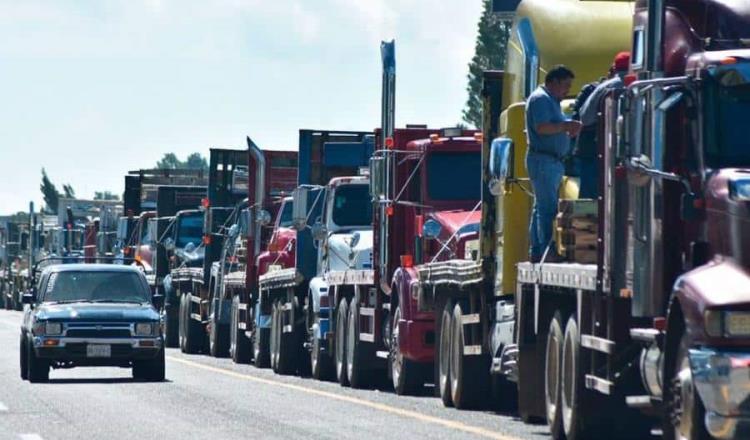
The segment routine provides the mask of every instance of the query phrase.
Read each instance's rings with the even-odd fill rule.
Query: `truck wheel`
[[[463,322],[463,311],[460,303],[456,303],[453,310],[451,335],[452,339],[449,371],[451,394],[451,399],[455,407],[459,409],[472,409],[480,407],[485,402],[484,391],[480,385],[483,377],[489,373],[489,366],[482,372],[481,367],[482,356],[464,356],[465,338]]]
[[[260,368],[268,368],[271,366],[270,343],[271,329],[260,327],[256,322],[256,327],[253,336],[253,355],[255,367]]]
[[[452,342],[452,317],[453,305],[451,301],[447,301],[441,315],[441,324],[439,336],[438,366],[438,383],[439,391],[442,402],[445,407],[452,407],[453,403],[451,394],[450,377],[451,350]]]
[[[279,321],[278,310],[278,303],[274,302],[272,306],[271,321],[270,348],[270,363],[271,369],[276,373],[278,369],[279,347],[279,338],[278,325]]]
[[[30,341],[27,344],[27,362],[28,372],[27,374],[29,382],[34,383],[47,382],[49,379],[49,375],[50,365],[48,361],[37,357],[33,347]]]
[[[550,323],[547,340],[545,363],[545,405],[547,422],[553,438],[557,440],[564,440],[564,432],[562,423],[561,404],[561,373],[560,362],[562,355],[563,335],[561,323],[562,319],[560,312],[556,311]]]
[[[185,318],[186,307],[185,306],[185,295],[180,295],[179,307],[178,316],[178,331],[179,347],[182,353],[186,353],[185,336],[185,328],[187,320]]]
[[[165,343],[166,347],[175,348],[179,346],[179,307],[174,305],[165,306],[164,312],[165,326]]]
[[[518,393],[517,384],[510,381],[504,375],[493,374],[490,379],[490,405],[493,410],[502,413],[512,413],[517,411],[518,403]]]
[[[390,354],[389,358],[392,380],[395,392],[399,395],[415,395],[423,386],[421,366],[403,356],[403,352],[400,350],[399,341],[400,334],[399,325],[402,315],[400,306],[397,306],[393,316],[391,333]]]
[[[244,330],[239,328],[239,323],[240,301],[239,296],[234,296],[232,301],[230,331],[230,354],[234,363],[248,363],[250,360],[250,342],[246,336]]]
[[[221,358],[228,357],[230,348],[229,333],[229,326],[220,324],[214,321],[210,323],[209,340],[209,351],[211,356]]]
[[[688,357],[689,341],[683,325],[675,333],[675,341],[667,350],[674,350],[672,365],[667,366],[668,378],[665,383],[665,410],[663,433],[665,438],[681,440],[707,440],[712,438],[708,433],[704,425],[705,409],[694,385]]]
[[[580,334],[575,317],[570,317],[566,325],[562,349],[561,366],[561,376],[562,383],[560,383],[562,423],[567,440],[577,440],[591,438],[599,438],[601,434],[594,423],[603,414],[595,415],[592,403],[596,400],[596,396],[588,395],[584,385],[584,367],[586,363],[583,357],[584,353],[580,348]]]
[[[314,313],[312,298],[308,298],[307,320],[308,338],[310,345],[310,360],[311,374],[314,379],[322,381],[329,380],[333,377],[333,369],[332,360],[329,352],[324,351],[322,340],[326,337],[321,333],[321,338],[317,337],[314,330],[316,326],[320,330],[320,316]]]
[[[205,344],[205,335],[202,324],[193,320],[191,316],[192,304],[192,295],[189,293],[184,295],[184,312],[183,316],[184,320],[184,353],[193,354],[199,353]]]
[[[360,339],[359,318],[359,306],[355,297],[350,302],[347,322],[346,341],[347,374],[348,380],[352,388],[358,388],[356,389],[366,388],[370,386],[368,379],[363,367],[363,358],[365,355]]]
[[[335,335],[335,354],[336,376],[339,383],[343,386],[347,386],[348,384],[347,369],[348,371],[347,360],[346,334],[348,311],[348,302],[346,298],[342,298],[337,309]]]
[[[20,341],[19,352],[20,356],[19,357],[20,375],[23,381],[28,379],[28,357],[27,352],[28,348],[28,344],[23,334],[21,334]]]
[[[294,374],[296,370],[296,356],[298,347],[295,328],[292,322],[292,333],[284,332],[284,315],[286,312],[284,309],[284,302],[281,300],[277,302],[275,323],[277,335],[276,344],[276,373],[286,375]]]
[[[152,382],[160,382],[165,380],[165,349],[161,348],[155,359],[150,360],[136,361],[133,363],[132,372],[134,379]]]

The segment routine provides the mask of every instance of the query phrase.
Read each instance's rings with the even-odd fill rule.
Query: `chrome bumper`
[[[750,352],[736,352],[704,348],[689,350],[689,356],[693,380],[706,410],[705,422],[708,432],[717,439],[733,439],[750,437]]]

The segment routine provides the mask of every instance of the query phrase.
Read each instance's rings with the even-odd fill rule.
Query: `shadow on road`
[[[167,380],[160,382],[149,382],[126,377],[120,377],[118,378],[73,378],[51,379],[46,383],[51,384],[111,384],[134,383],[140,383],[161,384],[170,383],[173,381]]]

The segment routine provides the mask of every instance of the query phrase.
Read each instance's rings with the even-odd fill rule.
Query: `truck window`
[[[481,186],[481,157],[479,152],[433,152],[427,159],[427,182],[428,198],[435,201],[446,200],[456,201],[461,200],[480,200]]]
[[[369,185],[358,184],[356,185],[346,185],[336,188],[334,196],[332,218],[333,222],[339,226],[366,226],[372,224],[372,205],[369,193]]]
[[[750,141],[747,135],[747,121],[750,116],[750,83],[727,86],[719,83],[709,89],[709,96],[713,94],[713,99],[707,100],[710,106],[705,113],[709,131],[706,148],[706,162],[712,167],[718,168],[729,167],[742,167],[750,165]]]
[[[283,208],[279,222],[279,226],[286,228],[291,228],[293,224],[293,203],[288,202],[283,205]]]
[[[199,213],[195,215],[180,216],[176,243],[176,247],[183,248],[189,243],[193,243],[196,247],[199,246],[202,240],[203,226],[203,216]]]

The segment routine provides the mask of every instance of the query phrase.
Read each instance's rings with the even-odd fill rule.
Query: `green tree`
[[[205,157],[204,157],[199,153],[196,152],[189,155],[184,163],[185,167],[191,169],[201,169],[208,170],[208,163]]]
[[[112,191],[96,191],[94,196],[94,200],[116,200],[114,201],[120,200],[120,196],[111,192]]]
[[[165,153],[161,160],[157,162],[156,167],[163,169],[174,169],[181,168],[181,162],[174,153]]]
[[[189,155],[185,161],[181,161],[174,153],[165,153],[161,160],[156,163],[156,168],[169,169],[201,169],[208,170],[208,163],[205,157],[196,152]]]
[[[48,176],[45,169],[42,167],[42,182],[40,186],[40,191],[42,192],[44,200],[46,207],[46,211],[52,214],[57,214],[60,195],[61,195],[55,186],[51,181]]]
[[[65,198],[73,199],[77,197],[75,197],[75,192],[71,185],[69,184],[63,184],[63,189]]]
[[[462,113],[462,120],[478,128],[482,128],[482,99],[481,94],[483,78],[483,72],[487,70],[502,69],[505,65],[507,49],[507,43],[510,33],[512,23],[501,18],[492,13],[492,0],[483,0],[483,11],[478,24],[478,34],[475,49],[475,54],[469,65],[468,83],[467,87],[468,97],[465,108]]]

